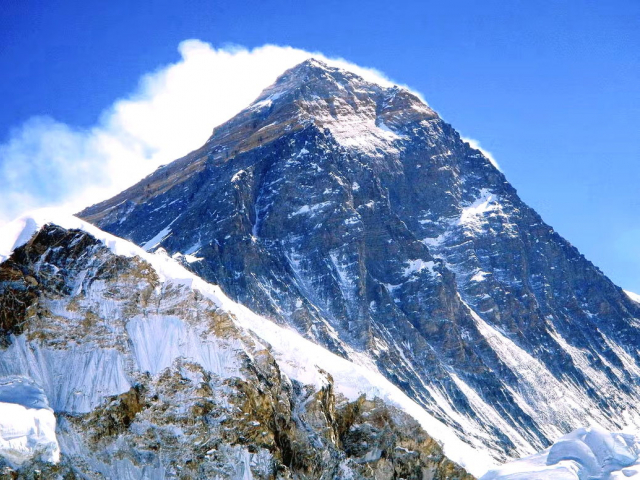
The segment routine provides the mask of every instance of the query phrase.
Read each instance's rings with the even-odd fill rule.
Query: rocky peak
[[[286,71],[270,86],[266,88],[256,100],[254,104],[265,100],[269,98],[289,96],[295,99],[303,98],[309,100],[329,95],[345,98],[356,93],[374,95],[387,88],[375,83],[368,82],[358,75],[346,70],[330,66],[320,61],[311,58]]]
[[[266,146],[283,137],[310,127],[332,137],[338,145],[351,153],[382,159],[391,154],[396,159],[402,146],[417,131],[428,130],[432,131],[441,130],[437,123],[443,123],[436,113],[414,94],[398,86],[386,87],[368,81],[356,74],[343,69],[332,67],[312,58],[286,71],[250,105],[231,119],[215,128],[205,145],[182,158],[160,168],[137,184],[109,200],[85,209],[80,215],[92,222],[102,221],[104,215],[118,217],[129,212],[139,203],[147,201],[175,186],[200,174],[208,165],[217,166],[230,163],[241,154]]]
[[[234,156],[238,153],[269,142],[287,132],[312,124],[323,130],[327,129],[341,146],[350,149],[356,149],[378,156],[394,150],[394,142],[401,140],[411,124],[438,118],[437,114],[412,93],[396,86],[388,88],[368,81],[357,74],[327,65],[314,59],[309,59],[286,71],[247,108],[231,120],[216,128],[208,142],[220,145],[226,156]]]

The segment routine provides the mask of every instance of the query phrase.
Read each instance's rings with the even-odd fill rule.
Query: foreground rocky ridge
[[[192,278],[171,278],[129,249],[125,257],[112,252],[129,248],[113,238],[100,241],[85,231],[47,224],[0,265],[0,301],[3,313],[0,354],[0,376],[22,377],[40,386],[57,415],[61,461],[54,465],[37,456],[19,467],[4,459],[2,478],[116,478],[120,479],[193,478],[247,479],[290,478],[408,478],[474,478],[444,456],[441,446],[409,415],[380,399],[370,396],[347,398],[337,390],[331,374],[317,367],[320,384],[309,384],[283,373],[270,345],[254,333],[239,326],[236,317],[207,294],[193,288]],[[176,263],[163,256],[168,265]]]
[[[409,91],[373,85],[352,74],[310,60],[288,71],[245,110],[216,129],[201,149],[162,168],[132,188],[82,212],[81,216],[106,230],[152,250],[162,248],[181,258],[192,271],[220,286],[233,299],[279,323],[291,325],[308,338],[347,358],[371,361],[393,383],[452,428],[464,440],[502,460],[533,453],[568,431],[594,422],[614,430],[630,424],[640,425],[640,412],[636,400],[640,390],[640,307],[520,200],[515,190],[486,157],[463,141],[455,130]]]

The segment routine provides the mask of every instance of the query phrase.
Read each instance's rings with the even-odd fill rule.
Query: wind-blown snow
[[[16,248],[26,243],[42,225],[37,218],[33,218],[29,215],[19,218],[8,224],[3,226],[3,233],[0,237],[0,262],[6,260]]]
[[[562,437],[549,448],[531,456],[508,463],[484,475],[480,480],[605,480],[640,479],[640,463],[639,459],[640,447],[639,438],[630,434],[609,432],[597,426],[586,428],[580,428]]]
[[[625,290],[625,293],[629,298],[638,303],[640,303],[640,295],[637,294],[633,292]]]
[[[272,346],[274,354],[284,374],[303,383],[320,387],[328,382],[320,368],[333,376],[335,389],[353,401],[363,393],[370,397],[378,397],[400,408],[415,418],[432,437],[442,443],[445,455],[477,476],[495,465],[487,451],[477,450],[460,440],[450,428],[432,416],[388,380],[368,362],[359,365],[338,356],[304,338],[297,333],[263,318],[229,299],[218,286],[206,283],[164,253],[150,253],[126,241],[109,234],[77,218],[50,211],[39,211],[15,221],[9,230],[11,236],[0,237],[0,254],[8,257],[13,249],[25,243],[43,224],[52,223],[68,229],[80,229],[94,236],[115,254],[129,257],[137,256],[153,265],[161,281],[185,285],[197,290],[222,309],[232,314],[239,326],[254,333]],[[133,321],[127,328],[133,343],[136,360],[140,368],[153,373],[163,368],[176,356],[185,356],[196,360],[211,371],[224,374],[226,369],[235,367],[227,362],[224,353],[205,343],[181,321],[166,317],[150,318]],[[22,374],[45,381],[46,373],[27,371]],[[169,349],[167,342],[160,340],[168,331],[173,341]],[[126,390],[125,385],[114,385],[114,390]],[[86,401],[81,407],[92,406],[93,401]],[[89,384],[78,389],[92,388]],[[104,392],[104,396],[118,392]],[[58,402],[65,404],[62,397]]]

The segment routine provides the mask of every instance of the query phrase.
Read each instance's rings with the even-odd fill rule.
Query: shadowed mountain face
[[[594,421],[612,429],[640,421],[635,399],[640,391],[640,304],[634,302],[518,198],[515,190],[485,156],[460,139],[460,135],[417,97],[404,89],[379,87],[355,75],[309,60],[286,72],[249,107],[215,130],[204,147],[162,168],[114,198],[84,210],[80,216],[107,231],[150,249],[163,248],[208,281],[219,284],[230,297],[352,360],[375,367],[428,410],[446,422],[471,444],[487,446],[498,460],[541,449],[560,434]]]

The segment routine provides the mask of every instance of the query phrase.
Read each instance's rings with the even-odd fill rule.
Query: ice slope
[[[0,379],[0,456],[7,460],[12,466],[18,466],[29,460],[36,458],[51,462],[59,462],[60,451],[55,431],[56,421],[53,411],[49,408],[46,396],[43,391],[29,379],[24,377],[8,376]]]
[[[23,217],[6,226],[0,240],[0,261],[10,256],[12,251],[28,241],[43,226],[50,223],[69,229],[78,229],[86,232],[98,239],[115,254],[130,257],[137,256],[150,263],[156,271],[161,281],[181,284],[196,289],[222,309],[232,313],[238,325],[253,333],[271,345],[281,370],[290,378],[319,387],[325,385],[326,377],[319,369],[329,372],[334,380],[335,389],[352,401],[364,393],[368,398],[378,397],[403,410],[415,418],[432,437],[442,443],[444,452],[447,457],[466,468],[469,473],[479,476],[495,465],[487,451],[473,448],[459,439],[451,429],[428,413],[388,380],[363,356],[360,365],[344,359],[313,343],[294,331],[278,325],[257,315],[247,308],[230,300],[218,286],[207,283],[187,270],[161,250],[152,254],[129,242],[109,234],[77,218],[56,210],[40,210]],[[189,345],[196,345],[196,340],[185,343],[184,338],[195,338],[184,323],[174,319],[158,318],[156,325],[138,322],[131,325],[129,330],[140,369],[156,371],[178,356],[205,358],[207,353],[191,351]],[[158,347],[167,343],[166,331],[172,331],[182,340],[169,352],[157,352]],[[101,392],[103,396],[112,395],[126,388],[118,384]],[[211,363],[211,368],[220,372],[224,367]],[[44,383],[47,378],[39,378]]]
[[[640,438],[631,434],[608,431],[596,426],[580,428],[562,437],[549,448],[531,456],[507,463],[483,476],[480,480],[605,480],[640,479]]]

